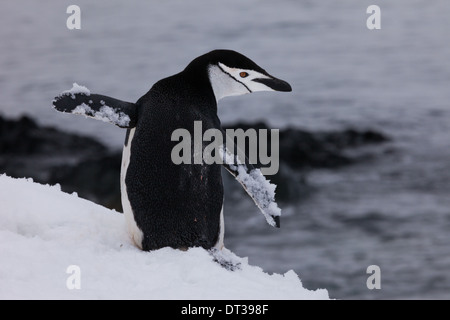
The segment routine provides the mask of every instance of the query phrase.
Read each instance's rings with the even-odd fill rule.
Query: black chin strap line
[[[252,92],[248,86],[234,77],[229,73],[226,71],[218,64],[218,66],[222,72],[226,74],[234,80],[239,83],[243,85],[249,92],[249,93],[253,93]]]

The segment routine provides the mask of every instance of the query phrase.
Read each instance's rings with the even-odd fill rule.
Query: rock
[[[96,140],[60,131],[53,128],[41,127],[28,117],[23,117],[17,120],[6,120],[0,117],[0,173],[6,173],[13,177],[31,177],[40,183],[61,184],[62,190],[68,192],[77,192],[80,196],[121,212],[120,189],[120,174],[121,152],[112,152]],[[323,132],[310,132],[294,128],[288,128],[279,131],[280,165],[278,173],[267,178],[277,185],[277,201],[296,201],[309,191],[305,178],[310,170],[321,168],[333,169],[367,160],[370,156],[363,152],[352,153],[347,151],[387,142],[391,140],[381,133],[371,130],[361,130],[349,129],[341,131]],[[250,129],[271,129],[265,124],[261,122],[254,124],[238,123],[224,128],[249,130]],[[230,181],[226,181],[225,187],[235,189]],[[383,151],[376,155],[383,156]],[[262,167],[259,162],[255,167]]]
[[[310,132],[294,128],[288,128],[279,131],[279,145],[280,165],[278,173],[272,176],[266,177],[273,183],[277,185],[276,194],[278,201],[291,202],[300,199],[309,192],[305,177],[310,170],[322,168],[335,169],[348,165],[365,161],[373,156],[372,151],[355,153],[348,150],[384,143],[390,141],[390,138],[381,133],[371,130],[361,130],[349,129],[342,131],[320,132]],[[245,131],[249,129],[254,129],[258,132],[262,129],[268,130],[268,149],[271,150],[270,128],[265,124],[260,122],[255,124],[239,123],[232,125],[224,126],[224,129],[236,129],[240,128]],[[255,167],[262,167],[262,163],[256,163]],[[248,148],[246,152],[248,155]]]
[[[11,120],[3,119],[0,115],[0,173],[6,173],[10,176],[18,178],[23,177],[31,177],[35,180],[42,183],[48,183],[51,174],[57,166],[64,164],[72,166],[86,159],[94,159],[103,155],[109,152],[107,148],[99,142],[94,139],[64,132],[58,130],[53,128],[38,126],[35,121],[26,116],[24,116],[17,120]]]
[[[26,116],[16,120],[6,120],[0,117],[0,153],[2,156],[9,155],[20,155],[27,156],[44,155],[48,157],[58,155],[66,155],[82,157],[87,157],[101,152],[105,152],[107,148],[94,139],[63,132],[53,128],[39,127],[33,120]]]
[[[86,159],[75,165],[61,165],[53,168],[47,183],[54,184],[59,183],[62,187],[62,191],[70,193],[75,192],[81,197],[89,199],[94,202],[99,203],[109,208],[122,212],[120,193],[120,184],[121,152],[116,152],[104,154],[98,157]]]
[[[336,168],[359,161],[344,152],[347,148],[355,148],[373,144],[385,143],[391,139],[382,134],[371,130],[359,131],[352,129],[348,129],[343,131],[321,132],[314,133],[292,128],[287,129],[280,130],[279,134],[280,162],[286,164],[295,169],[324,168]],[[257,123],[253,125],[244,123],[238,123],[238,124],[224,127],[227,129],[235,129],[240,128],[244,130],[253,129],[257,130],[264,129],[269,130],[268,140],[270,143],[270,128],[263,123]],[[255,165],[260,167],[260,164]]]

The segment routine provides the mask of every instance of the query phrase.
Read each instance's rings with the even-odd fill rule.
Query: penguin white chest
[[[123,209],[127,226],[128,232],[134,242],[138,247],[142,249],[143,231],[137,226],[128,196],[125,180],[128,168],[130,162],[131,150],[131,146],[135,131],[135,128],[131,129],[129,134],[127,143],[123,149],[121,170],[121,174],[120,178],[121,182],[121,197]]]

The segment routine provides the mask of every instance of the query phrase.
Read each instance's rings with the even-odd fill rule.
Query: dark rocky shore
[[[86,198],[110,208],[114,208],[121,212],[119,174],[120,176],[121,152],[113,152],[94,139],[67,133],[52,128],[39,126],[32,119],[25,117],[15,120],[8,120],[0,117],[0,173],[5,173],[13,177],[30,177],[39,183],[60,184],[64,192],[77,192],[79,196]],[[298,201],[299,197],[308,187],[305,177],[309,171],[322,168],[335,169],[369,160],[382,155],[385,149],[378,147],[391,140],[382,133],[371,130],[363,130],[347,129],[342,131],[324,132],[310,132],[294,128],[280,130],[279,136],[280,148],[280,164],[279,173],[268,178],[277,185],[277,200],[283,202]],[[225,128],[260,129],[269,129],[265,123],[250,124],[239,123]],[[230,188],[234,185],[227,180],[231,178],[225,178],[225,186]]]

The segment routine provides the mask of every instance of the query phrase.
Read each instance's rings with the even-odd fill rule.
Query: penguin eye
[[[240,72],[240,74],[239,74],[241,78],[245,78],[249,76],[250,75],[246,72]]]

